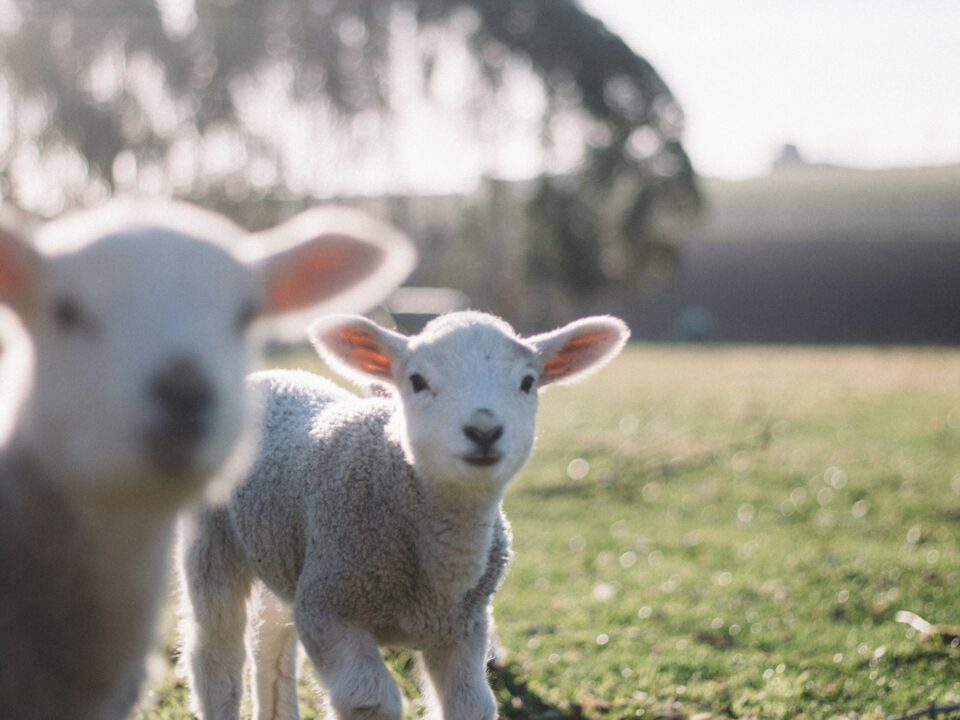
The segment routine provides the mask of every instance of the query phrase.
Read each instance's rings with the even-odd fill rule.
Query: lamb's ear
[[[0,304],[8,305],[18,312],[23,313],[31,298],[36,291],[40,273],[41,263],[39,253],[35,250],[17,233],[0,225]]]
[[[393,369],[395,361],[407,348],[407,337],[382,328],[364,317],[334,315],[314,322],[308,329],[308,337],[318,352],[331,368],[343,375],[362,384],[369,383],[371,379],[394,384]]]
[[[529,338],[528,342],[534,346],[540,359],[541,369],[538,385],[543,386],[554,382],[569,383],[579,381],[611,360],[620,352],[629,336],[629,331],[624,322],[614,317],[602,316],[577,320],[557,330]]]
[[[259,268],[263,279],[263,314],[272,315],[307,309],[324,312],[365,311],[385,299],[412,271],[416,262],[416,253],[410,241],[398,230],[359,211],[336,206],[309,210],[270,230],[250,236],[241,250],[242,255]]]

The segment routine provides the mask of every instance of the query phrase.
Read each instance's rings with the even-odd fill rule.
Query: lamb
[[[43,225],[31,241],[14,231],[0,228],[0,304],[8,305],[19,318],[5,337],[6,435],[0,443],[0,714],[20,720],[112,720],[126,717],[136,701],[163,593],[177,510],[212,488],[238,476],[255,443],[245,435],[257,425],[256,408],[244,385],[255,343],[248,327],[254,320],[313,307],[366,309],[399,284],[411,268],[414,255],[409,243],[394,231],[350,210],[310,211],[266,233],[250,235],[222,217],[182,203],[117,201]]]
[[[500,506],[508,483],[528,460],[534,440],[537,392],[552,383],[576,381],[615,357],[629,336],[624,323],[610,316],[584,319],[547,334],[522,339],[500,319],[473,311],[437,317],[417,336],[407,337],[381,328],[362,317],[334,317],[314,323],[307,334],[332,369],[357,382],[386,385],[394,397],[360,398],[307,371],[267,371],[252,375],[250,383],[267,397],[259,454],[250,475],[237,486],[226,506],[204,512],[182,540],[181,569],[185,590],[185,655],[195,711],[206,720],[236,719],[242,694],[243,640],[247,609],[251,615],[248,639],[253,668],[254,718],[297,718],[296,679],[297,635],[326,687],[330,717],[398,720],[402,713],[401,693],[380,657],[379,646],[399,646],[420,652],[425,695],[435,717],[459,720],[488,720],[497,716],[494,698],[484,675],[491,633],[491,601],[510,559],[510,528]]]

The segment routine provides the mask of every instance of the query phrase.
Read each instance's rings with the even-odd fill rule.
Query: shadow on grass
[[[583,710],[579,704],[573,703],[567,708],[561,708],[547,702],[539,695],[531,689],[520,673],[518,668],[513,662],[502,666],[498,663],[489,663],[488,669],[491,685],[497,699],[499,710],[498,718],[509,718],[513,720],[569,720],[583,718]]]
[[[915,650],[907,654],[898,655],[892,654],[885,655],[879,662],[888,667],[896,668],[922,664],[932,667],[951,666],[956,662],[957,656],[956,650],[948,646],[942,648],[932,644],[930,647]],[[866,667],[873,667],[879,663],[875,660],[867,660],[862,664]]]
[[[514,663],[503,665],[496,661],[490,661],[487,665],[487,674],[498,705],[498,718],[508,718],[512,720],[581,720],[584,716],[584,708],[578,703],[571,702],[568,707],[561,708],[546,701],[529,687],[522,675],[522,669]],[[420,698],[420,690],[417,681],[416,661],[413,653],[405,650],[391,650],[386,654],[385,658],[406,697],[413,699]]]

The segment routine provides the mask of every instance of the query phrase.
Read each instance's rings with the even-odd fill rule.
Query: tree
[[[618,273],[642,263],[656,212],[665,207],[694,207],[697,201],[694,173],[681,144],[682,113],[654,68],[572,0],[8,0],[14,10],[0,26],[0,65],[8,97],[5,138],[0,122],[0,192],[4,198],[44,213],[60,209],[41,188],[30,188],[31,167],[54,162],[66,203],[106,194],[136,173],[167,177],[179,167],[173,191],[194,196],[212,191],[205,167],[176,165],[186,144],[195,148],[215,136],[230,138],[243,157],[244,173],[224,180],[225,190],[242,193],[255,186],[260,194],[289,191],[294,187],[284,151],[271,133],[242,122],[242,85],[274,71],[286,79],[285,92],[292,106],[321,102],[337,111],[341,129],[349,127],[349,119],[372,111],[389,123],[393,89],[389,70],[396,53],[396,26],[406,18],[421,34],[439,29],[470,47],[488,93],[509,82],[511,68],[523,63],[540,78],[546,102],[542,120],[544,147],[550,148],[555,118],[577,116],[584,140],[580,164],[557,179],[545,168],[530,208],[538,213],[530,260],[532,272],[580,292],[589,293]],[[420,48],[417,61],[427,77],[445,60],[441,50]]]

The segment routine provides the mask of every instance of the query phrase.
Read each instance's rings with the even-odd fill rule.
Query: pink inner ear
[[[23,273],[21,269],[7,257],[0,257],[0,297],[6,296],[13,293],[12,292],[23,283]]]
[[[596,331],[576,336],[564,344],[560,351],[545,363],[542,373],[542,380],[553,380],[568,376],[577,372],[593,363],[603,355],[617,336],[616,332],[602,331]]]
[[[20,242],[14,234],[0,227],[0,298],[11,298],[20,294],[27,282],[28,269],[24,262],[23,252],[19,244]]]
[[[392,365],[389,356],[382,352],[381,347],[375,338],[364,332],[348,327],[339,327],[331,330],[324,334],[324,340],[345,363],[354,368],[368,374],[384,377],[391,377]]]
[[[271,282],[266,292],[265,300],[267,308],[273,312],[284,312],[303,308],[339,294],[371,274],[382,264],[385,254],[380,248],[346,235],[328,235],[317,239],[301,250],[292,252],[293,256],[288,264]]]

